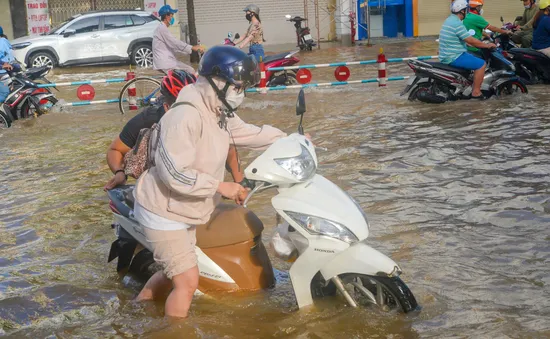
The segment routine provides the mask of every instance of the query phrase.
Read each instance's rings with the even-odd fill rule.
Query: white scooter
[[[222,204],[217,208],[208,224],[197,227],[197,250],[200,278],[198,290],[203,293],[266,289],[275,286],[275,280],[270,260],[261,239],[263,225],[256,215],[246,208],[246,204],[259,192],[273,188],[279,192],[272,200],[272,205],[284,222],[277,227],[287,242],[295,249],[289,259],[292,263],[289,274],[299,308],[313,304],[315,298],[340,294],[350,306],[367,305],[379,305],[383,310],[397,309],[406,313],[418,309],[415,298],[407,286],[399,277],[401,269],[393,260],[369,246],[366,241],[369,234],[369,225],[364,212],[354,199],[326,178],[316,173],[318,163],[314,146],[303,134],[302,119],[306,109],[303,89],[299,95],[296,111],[300,118],[299,133],[290,135],[277,141],[246,168],[245,176],[254,186],[243,205]],[[135,273],[144,273],[153,262],[150,245],[145,241],[141,225],[132,218],[132,186],[123,186],[109,191],[110,206],[115,216],[114,226],[118,239],[112,244],[109,262],[118,257],[118,272],[125,273],[128,269]],[[145,248],[134,255],[139,244]]]

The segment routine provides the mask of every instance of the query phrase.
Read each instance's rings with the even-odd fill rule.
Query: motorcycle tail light
[[[416,68],[412,63],[408,63],[408,65],[414,72]]]

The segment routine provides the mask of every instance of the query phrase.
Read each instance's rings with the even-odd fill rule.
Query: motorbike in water
[[[448,101],[471,99],[473,80],[473,72],[469,70],[458,68],[438,62],[427,62],[412,60],[407,63],[415,74],[409,80],[401,95],[409,94],[408,99],[412,101],[417,100],[427,103],[444,103]],[[484,49],[480,50],[487,64],[481,90],[485,98],[493,96],[512,95],[518,93],[528,93],[527,86],[523,80],[515,74],[515,66],[507,59],[503,55],[500,48],[490,50]]]
[[[286,259],[293,264],[288,272],[299,309],[312,304],[314,299],[332,296],[346,302],[352,307],[374,305],[386,310],[394,310],[407,313],[419,309],[414,295],[400,277],[402,270],[396,262],[370,246],[367,240],[370,230],[366,215],[357,202],[339,187],[316,172],[318,164],[315,147],[304,135],[302,123],[306,107],[303,89],[299,95],[295,111],[300,118],[298,132],[278,140],[254,160],[245,170],[245,177],[250,181],[252,189],[242,206],[234,204],[219,204],[209,222],[196,228],[198,265],[200,274],[198,292],[205,294],[232,292],[256,291],[273,288],[276,282],[272,264],[262,240],[263,223],[247,206],[250,200],[262,191],[273,189],[277,191],[271,202],[281,223],[277,227],[277,234],[292,246],[290,254]],[[121,186],[107,192],[114,217],[113,227],[117,238],[111,246],[108,262],[118,258],[117,269],[122,275],[128,272],[140,274],[145,272],[154,261],[150,246],[145,239],[143,228],[133,217],[133,186]],[[137,253],[137,246],[144,248]]]
[[[33,82],[28,76],[27,72],[10,74],[10,77],[6,79],[4,83],[10,88],[10,93],[7,97],[2,105],[2,110],[12,122],[19,119],[27,118],[32,116],[36,117],[41,115],[47,113],[50,108],[58,102],[57,98],[48,90],[44,88],[39,88],[37,83]],[[45,70],[30,73],[39,77]]]
[[[302,50],[312,51],[313,47],[317,46],[311,35],[309,27],[302,27],[302,22],[308,20],[299,16],[292,17],[291,15],[285,15],[287,21],[293,22],[296,30],[297,46]]]
[[[263,60],[266,70],[265,72],[267,81],[266,87],[297,85],[298,83],[296,76],[297,70],[287,71],[288,70],[278,71],[269,71],[270,68],[281,67],[289,67],[297,64],[300,60],[295,55],[300,51],[292,51],[269,56],[266,56]],[[233,46],[235,46],[234,39],[239,39],[240,35],[237,32],[232,40],[233,34],[229,31],[227,38],[224,39],[223,44]]]

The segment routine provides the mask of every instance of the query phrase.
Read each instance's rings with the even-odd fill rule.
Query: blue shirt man
[[[14,61],[11,44],[9,42],[3,35],[3,29],[0,25],[0,62],[2,66],[0,69],[0,79],[7,74],[6,69],[12,69],[10,63]],[[0,103],[4,101],[9,94],[10,91],[8,86],[7,86],[0,80]]]

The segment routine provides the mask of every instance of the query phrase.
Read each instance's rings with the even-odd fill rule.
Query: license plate
[[[309,34],[305,35],[304,34],[304,39],[305,41],[312,40],[313,40],[312,36]]]
[[[412,85],[413,81],[414,83],[415,77],[413,76],[409,78],[407,82],[407,85]]]

